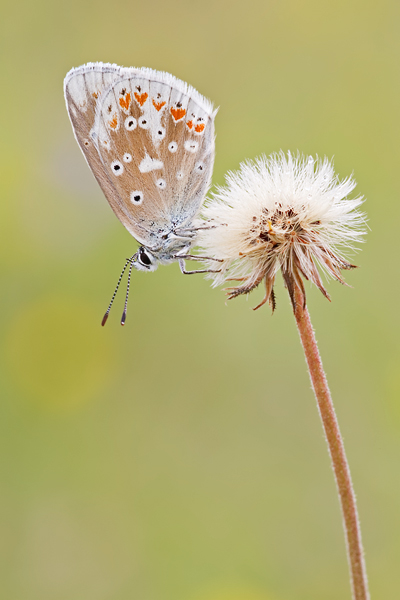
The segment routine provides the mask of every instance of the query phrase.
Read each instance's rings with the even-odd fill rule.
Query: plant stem
[[[319,353],[316,340],[302,291],[296,286],[294,293],[294,313],[310,376],[328,446],[340,499],[345,534],[353,600],[366,600],[370,599],[360,528],[355,497],[349,468],[341,435],[330,392]]]

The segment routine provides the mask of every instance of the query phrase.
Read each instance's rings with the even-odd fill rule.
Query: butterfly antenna
[[[127,267],[128,264],[131,263],[131,269],[133,264],[133,260],[136,256],[136,254],[131,257],[132,258],[127,259],[119,278],[113,295],[107,310],[102,320],[101,325],[104,326],[107,321],[111,308],[118,290],[123,276]]]
[[[134,262],[132,259],[128,274],[127,288],[124,309],[121,320],[121,324],[122,326],[125,324],[126,318],[128,300],[130,285],[131,275]]]

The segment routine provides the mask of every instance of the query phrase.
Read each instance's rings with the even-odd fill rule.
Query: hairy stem
[[[302,291],[299,287],[295,286],[293,298],[294,313],[310,376],[329,450],[339,495],[345,533],[353,600],[370,600],[361,536],[355,496],[352,484],[350,472],[341,435],[330,392],[319,353],[316,340]]]

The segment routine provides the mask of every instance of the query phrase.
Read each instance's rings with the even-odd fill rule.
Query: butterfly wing
[[[100,63],[90,63],[71,70],[66,76],[64,82],[64,91],[67,109],[76,139],[87,161],[89,166],[116,215],[121,220],[126,219],[124,203],[119,196],[111,178],[108,176],[93,140],[92,132],[95,120],[96,106],[105,90],[114,82],[124,76],[124,69],[116,65]]]
[[[166,235],[177,228],[190,225],[201,205],[210,183],[215,153],[214,130],[215,113],[210,102],[188,85],[169,74],[146,69],[125,69],[123,76],[114,81],[102,95],[97,105],[93,135],[104,172],[123,204],[123,216],[118,215],[121,221],[137,240],[148,247],[156,249],[161,248]],[[107,198],[112,206],[113,201],[105,190]]]

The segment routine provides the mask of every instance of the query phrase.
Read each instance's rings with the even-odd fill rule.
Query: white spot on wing
[[[171,142],[170,142],[168,146],[168,150],[172,153],[175,153],[177,151],[178,147],[178,146],[177,142],[173,141]]]
[[[137,122],[135,118],[131,116],[125,119],[125,128],[129,131],[133,131],[137,126]]]
[[[149,123],[147,117],[143,116],[141,117],[140,117],[138,122],[140,127],[143,129],[148,129],[149,127]]]
[[[114,174],[117,176],[121,175],[124,171],[124,168],[121,162],[117,160],[114,160],[111,164],[111,168]]]
[[[161,178],[157,180],[156,185],[161,189],[165,189],[166,187],[166,183],[164,179]]]
[[[141,191],[135,190],[136,191],[132,191],[130,195],[131,202],[135,205],[141,205],[143,201],[143,194]]]
[[[165,128],[161,127],[157,127],[157,138],[158,140],[162,140],[165,136]]]
[[[164,168],[163,167],[163,162],[157,159],[151,158],[147,153],[146,155],[141,162],[139,166],[139,169],[141,173],[145,173]]]
[[[123,161],[126,163],[130,163],[132,160],[132,155],[128,153],[125,153],[123,157]]]
[[[198,141],[188,140],[184,142],[184,148],[188,151],[194,153],[197,151],[198,147]]]

